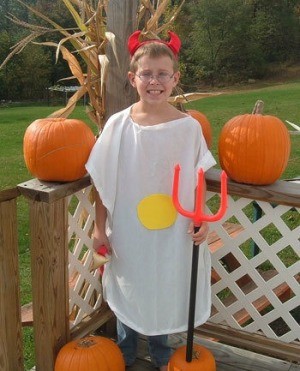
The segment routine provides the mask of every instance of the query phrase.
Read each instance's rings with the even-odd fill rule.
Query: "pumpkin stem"
[[[262,114],[263,112],[264,106],[264,102],[262,100],[258,100],[258,102],[257,100],[253,109],[252,114]]]
[[[78,345],[82,348],[88,348],[94,345],[95,345],[95,341],[93,339],[89,338],[83,338],[78,341]]]

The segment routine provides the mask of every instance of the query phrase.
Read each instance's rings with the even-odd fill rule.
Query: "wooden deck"
[[[216,360],[217,366],[217,371],[258,371],[300,371],[300,365],[251,352],[249,351],[233,347],[210,340],[194,336],[194,341],[204,346],[212,352]],[[135,364],[132,366],[127,368],[128,371],[144,371],[157,370],[151,363],[147,351],[147,343],[145,338],[141,336],[139,343],[138,357]],[[170,335],[170,341],[172,348],[176,349],[178,347],[185,345],[186,338],[185,334]]]

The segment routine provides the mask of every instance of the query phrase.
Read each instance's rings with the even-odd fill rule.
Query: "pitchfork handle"
[[[193,244],[192,267],[191,272],[190,291],[189,306],[188,329],[187,337],[186,358],[186,362],[191,362],[193,353],[193,335],[194,331],[195,311],[196,298],[197,280],[198,269],[199,251],[199,245]],[[198,232],[201,226],[194,226],[194,233]]]

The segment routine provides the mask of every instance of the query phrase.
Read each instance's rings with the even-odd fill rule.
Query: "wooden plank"
[[[260,200],[272,203],[292,206],[296,207],[300,207],[300,188],[299,184],[283,181],[279,180],[270,185],[264,186],[260,186],[248,185],[235,182],[229,179],[228,182],[228,193],[232,195],[236,195],[247,198],[255,200]],[[220,192],[220,175],[221,171],[217,169],[209,169],[206,173],[207,190],[215,192]]]
[[[92,332],[95,328],[99,328],[105,324],[113,318],[114,318],[114,313],[110,309],[107,304],[103,304],[100,308],[96,310],[91,314],[87,316],[77,325],[73,327],[70,322],[70,327],[72,327],[70,334],[70,338],[71,340],[83,337]],[[21,309],[22,326],[33,326],[33,311],[32,302],[22,306]]]
[[[126,371],[142,371],[157,370],[157,368],[153,366],[149,360],[146,360],[138,358],[137,359],[133,366],[127,367],[126,366]]]
[[[300,185],[295,183],[286,181],[279,181],[267,186],[256,186],[237,183],[231,180],[228,180],[228,193],[232,195],[236,195],[247,198],[296,207],[300,207]],[[88,175],[76,181],[65,183],[45,182],[33,179],[18,185],[18,189],[21,194],[30,199],[38,201],[51,202],[72,194],[90,185],[91,183],[90,177]],[[206,174],[207,188],[209,191],[218,192],[220,191],[220,170],[216,169],[209,169]]]
[[[17,198],[20,194],[20,192],[17,187],[3,190],[0,191],[0,202],[7,201],[8,201],[12,199]]]
[[[291,363],[251,352],[246,350],[240,349],[223,344],[219,342],[215,342],[198,336],[194,336],[194,342],[204,346],[212,352],[216,361],[218,371],[236,371],[251,370],[255,371],[259,370],[264,371],[289,371]],[[155,368],[151,363],[148,353],[147,338],[144,336],[140,336],[138,344],[138,356],[135,364],[127,369],[131,371],[135,371],[154,370]],[[186,333],[174,334],[169,336],[169,343],[174,350],[186,344]]]
[[[209,248],[211,252],[214,252],[223,246],[222,240],[220,238],[215,231],[213,231],[208,234],[207,241]],[[223,223],[223,227],[226,231],[230,237],[234,238],[235,237],[241,232],[245,229],[242,225],[228,222]]]
[[[70,337],[72,340],[86,336],[86,335],[91,333],[95,328],[99,328],[105,324],[113,318],[114,318],[114,314],[110,309],[107,304],[103,304],[100,308],[84,319],[76,326],[72,328],[71,332]]]
[[[18,189],[21,194],[27,198],[35,201],[39,201],[49,203],[54,202],[61,199],[73,194],[80,190],[85,188],[92,184],[89,176],[88,175],[80,179],[72,182],[61,183],[57,182],[47,182],[41,181],[37,179],[32,179],[26,182],[18,184]]]
[[[20,290],[19,292],[20,281],[18,263],[17,219],[17,210],[16,197],[8,201],[0,202],[0,305],[0,366],[1,370],[10,371],[23,370],[23,351],[20,306]]]
[[[56,356],[61,347],[69,340],[68,301],[68,253],[67,230],[67,211],[66,200],[64,199],[49,204],[42,202],[30,201],[31,260],[34,328],[34,336],[36,355],[36,367],[37,371],[53,371]]]
[[[227,344],[245,349],[261,354],[271,356],[277,359],[287,360],[291,362],[300,362],[300,343],[298,342],[287,343],[277,340],[270,339],[258,333],[248,333],[248,332],[231,328],[229,326],[208,322],[203,325],[195,329],[195,334],[202,336],[211,336]]]
[[[23,305],[21,308],[21,314],[22,326],[33,326],[33,314],[32,303],[30,303]]]
[[[300,371],[300,365],[295,364],[291,364],[289,371]]]
[[[242,349],[229,346],[218,342],[214,342],[204,339],[200,337],[196,337],[194,342],[204,346],[212,352],[215,358],[219,369],[223,370],[224,366],[231,367],[226,369],[238,370],[242,370],[279,371],[288,371],[290,367],[290,363],[282,360],[255,353]]]

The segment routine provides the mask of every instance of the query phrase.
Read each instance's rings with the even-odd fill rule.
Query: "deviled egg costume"
[[[194,210],[194,192],[197,182],[197,171],[201,166],[205,171],[216,163],[208,149],[198,122],[190,116],[150,126],[139,125],[131,119],[131,106],[124,110],[111,116],[92,151],[86,167],[107,211],[107,230],[112,249],[112,255],[104,270],[103,287],[104,298],[120,321],[139,333],[146,335],[159,335],[187,331],[187,323],[191,265],[193,241],[187,232],[190,221],[176,212],[171,199],[174,168],[177,163],[181,165],[180,188],[180,201],[185,209]],[[210,281],[211,265],[207,242],[199,246],[199,260],[195,322],[195,326],[204,323],[210,315],[211,301]],[[170,41],[155,40],[147,41],[164,43],[177,55],[180,48],[180,41],[177,35],[170,32]],[[146,42],[139,43],[139,30],[129,37],[128,46],[131,55]]]

